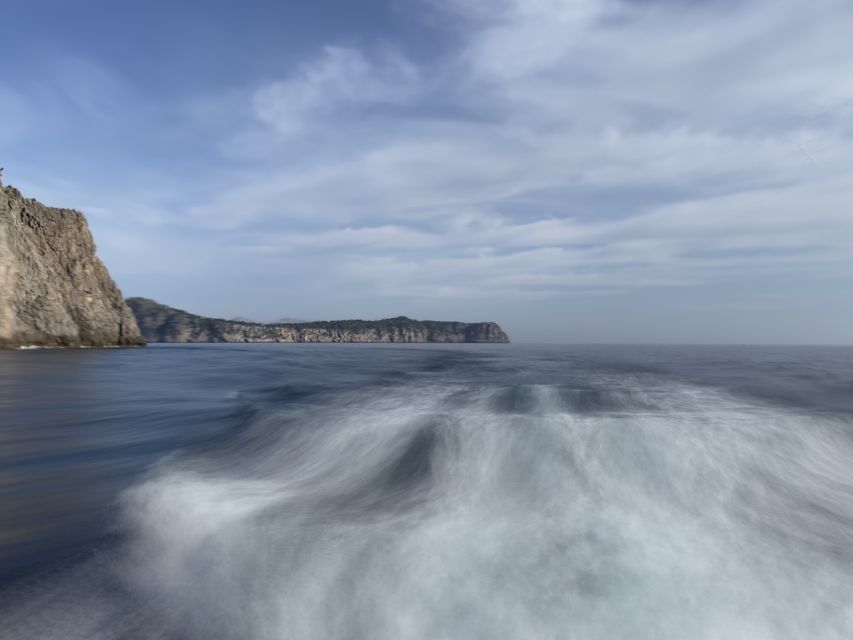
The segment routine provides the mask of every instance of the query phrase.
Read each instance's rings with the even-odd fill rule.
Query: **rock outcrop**
[[[77,211],[47,207],[33,199],[25,199],[15,188],[0,186],[0,348],[27,345],[54,346],[127,346],[145,344],[135,319],[105,267],[96,256],[95,245],[84,215]]]
[[[413,320],[404,316],[374,321],[356,320],[266,324],[209,318],[188,313],[145,298],[131,298],[127,301],[146,340],[150,342],[280,342],[291,343],[314,342],[377,342],[502,343],[509,342],[508,337],[497,324],[489,322],[473,323]]]

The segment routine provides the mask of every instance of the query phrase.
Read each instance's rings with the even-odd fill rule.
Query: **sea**
[[[811,640],[853,638],[853,347],[550,345],[426,345],[224,344],[216,345],[153,345],[140,349],[0,351],[0,639],[314,640],[500,639]]]

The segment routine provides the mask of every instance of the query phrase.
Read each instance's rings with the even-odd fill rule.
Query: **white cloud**
[[[380,63],[353,49],[329,49],[292,77],[259,91],[255,101],[259,116],[282,132],[339,127],[334,137],[314,136],[317,147],[305,163],[270,164],[193,211],[198,220],[248,233],[241,250],[271,260],[324,255],[343,288],[395,296],[442,297],[558,295],[574,289],[609,291],[652,286],[690,286],[780,274],[817,278],[837,277],[853,246],[853,225],[845,209],[852,198],[846,142],[853,132],[845,117],[851,93],[837,81],[853,72],[853,62],[837,56],[844,22],[832,18],[843,6],[831,0],[796,13],[794,4],[768,1],[714,8],[672,4],[542,0],[514,0],[493,4],[454,2],[442,4],[464,17],[468,37],[452,57],[416,67],[398,56]],[[579,189],[593,194],[623,193],[621,204],[604,219],[572,202]],[[419,103],[429,116],[383,111],[378,104]],[[251,228],[280,225],[280,232],[255,236]],[[632,195],[648,191],[669,195],[634,202]],[[543,205],[524,205],[543,194]]]
[[[347,288],[390,296],[423,298],[544,297],[564,294],[567,290],[617,291],[640,287],[683,287],[712,283],[796,276],[822,279],[837,273],[849,260],[853,243],[853,220],[844,204],[853,201],[853,189],[834,187],[831,182],[731,194],[657,207],[652,212],[610,220],[553,218],[525,222],[497,214],[473,210],[434,221],[427,231],[403,224],[337,228],[249,237],[240,249],[270,261],[270,269],[277,270],[276,261],[310,264],[318,256],[329,257],[321,276],[348,283]]]
[[[411,100],[417,89],[417,70],[411,62],[387,49],[371,58],[358,49],[336,46],[326,46],[320,57],[303,64],[291,78],[259,88],[253,98],[254,112],[260,120],[272,126],[281,134],[292,135],[304,132],[319,117],[337,116],[342,108],[364,105],[401,105]]]

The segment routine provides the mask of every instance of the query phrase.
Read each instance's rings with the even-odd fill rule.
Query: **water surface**
[[[675,347],[468,345],[165,345],[136,350],[0,351],[0,638],[657,638],[853,638],[853,349],[837,347]]]

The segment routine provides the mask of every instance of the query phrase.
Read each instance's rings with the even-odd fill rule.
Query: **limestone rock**
[[[47,207],[33,199],[25,199],[15,188],[0,186],[0,346],[11,347],[25,345],[60,346],[116,346],[145,344],[135,319],[105,267],[96,255],[95,245],[84,215],[77,211]]]

